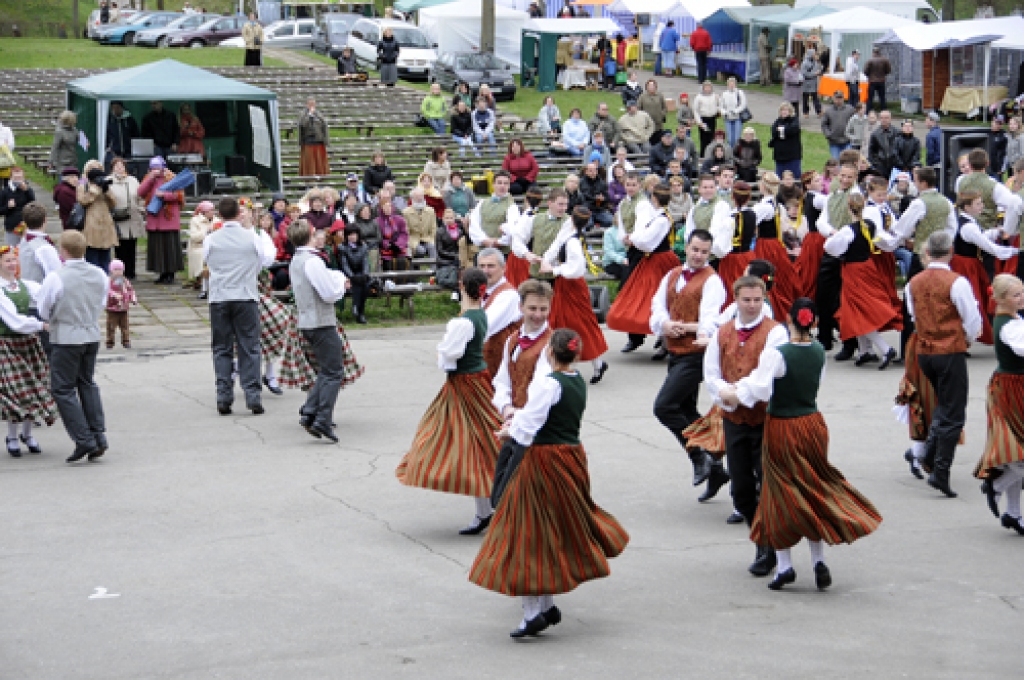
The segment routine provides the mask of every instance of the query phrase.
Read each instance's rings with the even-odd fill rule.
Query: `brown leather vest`
[[[751,374],[757,366],[768,336],[772,329],[779,324],[773,320],[765,318],[747,340],[741,345],[734,320],[721,327],[718,334],[721,372],[724,380],[732,384]],[[723,411],[723,416],[733,423],[754,426],[764,424],[767,405],[765,402],[758,402],[753,409],[741,405],[733,412]]]
[[[675,290],[684,268],[680,266],[672,271],[667,282],[666,304],[672,321],[679,321],[687,323],[694,323],[699,321],[699,312],[705,281],[716,273],[711,266],[706,266],[694,274],[679,293]],[[675,338],[665,337],[664,342],[669,352],[678,355],[700,353],[704,351],[704,347],[695,345],[696,334],[687,333],[681,337]]]
[[[532,380],[536,366],[541,354],[549,343],[552,331],[549,325],[528,350],[520,350],[518,357],[512,359],[521,334],[518,330],[510,336],[508,356],[508,361],[512,390],[511,399],[513,407],[517,409],[523,408],[527,401],[528,388]]]
[[[918,338],[918,353],[928,355],[961,353],[967,351],[968,343],[961,318],[951,298],[951,288],[959,275],[951,271],[938,268],[929,268],[916,275],[910,283]]]

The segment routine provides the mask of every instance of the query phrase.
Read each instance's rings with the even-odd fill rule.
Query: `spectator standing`
[[[383,271],[404,271],[409,269],[409,236],[405,220],[401,215],[395,212],[393,204],[389,201],[383,201],[378,208],[379,212],[377,220],[381,237],[380,248],[381,267]]]
[[[868,160],[871,166],[880,175],[888,181],[896,162],[895,158],[897,133],[891,124],[891,113],[884,109],[879,116],[880,127],[871,134],[869,141]]]
[[[111,191],[112,180],[107,178],[101,162],[97,160],[89,160],[83,170],[85,176],[80,181],[77,191],[77,201],[85,210],[85,223],[83,231],[87,246],[85,256],[86,261],[107,272],[109,267],[111,249],[118,244],[117,234],[111,211],[116,203]]]
[[[147,270],[158,274],[157,285],[169,285],[173,283],[175,273],[181,270],[184,265],[180,239],[180,211],[184,201],[183,191],[166,192],[158,189],[176,175],[167,168],[163,158],[158,156],[150,160],[149,171],[139,186],[138,194],[147,206],[155,196],[164,201],[162,206],[155,214],[147,211],[146,218],[147,244]]]
[[[757,41],[760,70],[760,86],[768,86],[772,84],[772,57],[774,51],[769,37],[770,31],[768,27],[763,27]]]
[[[702,82],[701,93],[695,97],[693,107],[697,125],[700,131],[700,144],[699,153],[703,154],[706,148],[714,139],[717,121],[721,111],[720,100],[717,94],[713,93],[713,88],[711,82]]]
[[[905,120],[902,124],[901,134],[896,139],[894,149],[894,159],[893,168],[912,175],[914,169],[921,166],[921,143],[914,134],[913,121]],[[891,177],[887,176],[884,178],[888,181]]]
[[[483,97],[478,97],[476,110],[473,112],[472,121],[474,136],[474,141],[478,144],[489,143],[492,152],[496,151],[496,145],[494,133],[496,118],[494,111],[487,106],[487,102]]]
[[[631,102],[627,108],[627,112],[620,118],[618,123],[620,139],[630,153],[649,153],[650,147],[649,140],[654,133],[655,127],[653,122],[647,113],[639,110],[638,102]]]
[[[110,11],[109,15],[110,23],[115,24],[119,23],[121,17],[121,13],[117,3],[113,2],[110,7]]]
[[[741,133],[743,122],[740,117],[742,112],[747,108],[747,99],[745,93],[737,87],[737,78],[731,76],[727,81],[727,88],[720,96],[720,104],[726,127],[726,139],[731,148],[738,143]]]
[[[306,108],[300,116],[297,124],[300,148],[299,176],[324,176],[330,174],[327,150],[329,142],[329,130],[326,120],[317,109],[315,99],[311,97],[306,100]]]
[[[695,52],[697,71],[697,81],[703,83],[707,81],[707,62],[708,56],[712,49],[713,43],[710,33],[703,27],[701,23],[698,23],[690,38],[690,47]]]
[[[264,39],[264,35],[263,28],[257,20],[255,13],[249,12],[249,19],[242,28],[242,36],[245,46],[245,54],[244,65],[247,67],[257,67],[262,66],[262,51]]]
[[[586,148],[590,141],[591,135],[589,127],[582,121],[580,109],[575,108],[570,112],[570,117],[563,126],[562,135],[562,142],[567,152],[573,156],[581,156]]]
[[[1006,162],[1008,139],[1003,127],[1004,118],[999,114],[991,120],[991,134],[990,138],[991,150],[991,161],[988,171],[991,176],[996,179],[1000,179]]]
[[[511,179],[510,194],[519,195],[525,194],[527,189],[535,182],[539,172],[539,166],[535,158],[525,147],[520,138],[513,138],[509,143],[507,152],[502,164],[502,169],[509,173]]]
[[[799,120],[794,106],[788,102],[784,102],[779,106],[778,117],[772,125],[770,145],[773,150],[776,174],[780,176],[787,170],[791,171],[795,177],[799,177],[801,173],[802,147]]]
[[[795,58],[790,58],[783,73],[783,98],[792,105],[794,109],[798,111],[802,94],[803,78]]]
[[[425,119],[428,126],[438,135],[442,135],[446,133],[445,115],[447,107],[445,99],[441,93],[440,83],[431,83],[429,94],[424,97],[421,103],[420,115]]]
[[[538,131],[550,139],[561,135],[561,115],[557,106],[554,101],[553,97],[547,96],[538,114]]]
[[[589,121],[587,125],[589,133],[592,136],[598,129],[602,132],[606,143],[612,146],[618,146],[620,141],[619,127],[615,118],[610,115],[608,107],[605,102],[599,102],[595,113]]]
[[[139,128],[136,121],[124,107],[122,102],[115,100],[110,103],[107,126],[107,147],[105,157],[105,165],[109,168],[114,157],[130,158],[132,151],[132,140],[139,137]]]
[[[760,141],[756,137],[756,130],[752,127],[748,127],[743,130],[742,137],[733,150],[734,159],[737,169],[737,179],[750,183],[756,183],[758,169],[763,159]]]
[[[628,106],[629,100],[639,100],[643,93],[643,89],[641,85],[638,81],[636,72],[630,72],[627,81],[624,85],[621,94],[623,106]]]
[[[818,91],[818,82],[822,72],[822,67],[814,50],[810,48],[806,53],[800,67],[800,72],[803,79],[802,86],[802,105],[804,118],[808,118],[810,114],[810,103],[813,102],[814,110],[820,119],[822,115],[822,109]]]
[[[380,64],[380,75],[381,83],[388,87],[394,87],[398,79],[397,62],[400,51],[400,47],[398,43],[394,38],[393,31],[390,27],[386,27],[383,32],[381,41],[378,45],[378,60]]]
[[[110,23],[110,11],[108,6],[105,0],[101,0],[100,5],[100,12],[99,16],[100,20],[100,23],[105,25]]]
[[[203,141],[205,137],[205,129],[200,120],[193,113],[190,105],[186,103],[179,106],[179,121],[180,127],[178,152],[182,154],[199,154],[205,158],[205,151]]]
[[[3,181],[3,187],[0,191],[0,213],[4,218],[5,244],[12,246],[18,246],[21,240],[21,234],[16,232],[16,228],[22,223],[22,211],[25,205],[36,200],[34,190],[27,184],[22,167],[14,166],[11,170],[9,179]]]
[[[115,257],[125,264],[125,275],[130,281],[136,278],[137,240],[146,235],[144,218],[145,210],[138,193],[139,181],[128,173],[125,161],[120,158],[114,158],[111,165],[112,173],[109,177],[112,181],[110,192],[114,199],[114,204],[112,214],[115,224],[118,240],[115,250]]]
[[[845,103],[845,97],[841,91],[837,90],[833,94],[831,106],[827,106],[822,116],[821,125],[822,132],[828,142],[831,157],[838,159],[840,153],[850,147],[850,139],[848,135],[848,125],[855,112],[854,108]],[[806,112],[806,99],[805,101],[805,114]]]
[[[865,65],[863,71],[868,80],[867,107],[871,108],[877,93],[880,103],[879,112],[887,108],[886,95],[886,80],[892,70],[891,64],[888,58],[883,56],[880,48],[876,47],[872,51],[872,56]]]
[[[55,173],[64,168],[71,167],[78,168],[78,163],[77,151],[79,138],[79,131],[76,127],[77,118],[74,112],[66,110],[59,115],[51,146],[49,158],[49,165],[51,172]]]
[[[654,64],[653,73],[656,77],[662,75],[662,57],[660,47],[660,40],[666,26],[665,21],[659,20],[652,37],[652,51],[654,54]]]
[[[846,65],[844,73],[844,77],[848,87],[849,93],[849,101],[854,106],[860,102],[860,81],[862,73],[859,61],[860,54],[858,50],[854,49],[846,61]]]
[[[451,168],[446,149],[440,146],[434,148],[431,153],[431,159],[425,163],[423,171],[431,176],[434,188],[443,193],[449,186],[451,172]]]
[[[460,99],[455,106],[450,118],[450,129],[453,141],[459,144],[459,149],[460,157],[465,157],[467,147],[475,151],[475,147],[473,143],[473,123],[472,114],[469,109],[466,100]]]
[[[941,161],[941,139],[940,116],[937,112],[933,111],[926,116],[926,126],[928,130],[925,142],[925,165],[930,166],[938,166]]]
[[[72,166],[62,169],[60,181],[55,186],[52,197],[58,209],[59,216],[64,229],[70,229],[68,222],[70,215],[77,200],[77,190],[80,174],[76,167]]]
[[[676,68],[676,56],[680,39],[680,35],[675,26],[674,21],[667,21],[665,30],[661,33],[660,38],[659,45],[661,56],[661,63],[662,75],[666,77],[674,77]]]
[[[180,131],[178,122],[173,112],[165,109],[162,101],[152,101],[151,106],[151,111],[143,118],[141,132],[142,138],[153,140],[155,155],[166,158],[166,156],[177,151],[177,146],[180,136]]]
[[[867,147],[870,136],[868,119],[864,114],[865,107],[863,103],[858,102],[854,107],[854,113],[851,115],[846,128],[846,135],[850,143],[850,147],[859,151],[863,148]],[[834,159],[838,160],[838,156]]]
[[[1022,133],[1022,122],[1020,116],[1014,116],[1009,119],[1007,138],[1006,165],[1008,176],[1013,176],[1015,173],[1014,169],[1017,163],[1024,158],[1024,133]],[[937,121],[933,129],[938,129]]]
[[[650,117],[654,126],[654,132],[648,140],[650,144],[657,144],[661,137],[661,133],[664,128],[666,117],[665,97],[659,92],[657,82],[652,78],[645,83],[645,91],[638,100],[638,108]]]
[[[114,346],[116,331],[120,330],[122,346],[126,349],[131,349],[130,338],[129,313],[130,306],[138,304],[136,294],[132,285],[125,275],[125,265],[121,260],[116,259],[110,262],[109,269],[110,278],[106,306],[106,347],[111,350]]]
[[[216,209],[213,203],[209,201],[202,201],[196,207],[188,226],[189,238],[187,254],[188,279],[200,287],[201,291],[197,299],[208,299],[208,276],[204,275],[205,265],[203,258],[204,241],[213,230],[213,222],[216,218]],[[278,261],[290,260],[295,250],[291,249],[279,254]],[[278,246],[279,252],[282,247]]]
[[[623,33],[616,34],[616,42],[615,46],[616,54],[616,59],[617,65],[620,70],[624,70],[626,67],[626,58],[628,45]]]

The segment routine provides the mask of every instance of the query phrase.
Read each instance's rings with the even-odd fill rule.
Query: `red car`
[[[215,18],[195,28],[170,34],[168,42],[170,47],[185,47],[198,48],[219,45],[222,41],[232,38],[241,36],[243,26],[247,21],[246,17],[239,16]]]

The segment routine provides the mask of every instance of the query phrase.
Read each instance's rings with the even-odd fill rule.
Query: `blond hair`
[[[997,301],[1001,301],[1005,299],[1013,289],[1017,286],[1023,285],[1021,279],[1011,274],[1004,273],[996,276],[992,282],[992,290],[993,298]]]

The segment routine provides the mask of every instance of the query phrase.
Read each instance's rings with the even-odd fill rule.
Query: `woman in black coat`
[[[921,141],[914,135],[913,122],[905,121],[902,126],[901,134],[896,137],[894,148],[894,167],[902,172],[912,173],[915,167],[921,167]],[[999,171],[998,167],[995,172]]]
[[[368,296],[370,267],[368,247],[363,243],[359,227],[352,225],[344,229],[345,242],[337,247],[337,259],[339,267],[352,284],[345,297],[337,303],[339,312],[343,311],[345,298],[352,297],[352,312],[358,324],[366,324],[365,311],[365,302]]]
[[[365,168],[363,178],[363,190],[371,196],[375,196],[383,186],[385,182],[394,180],[392,170],[387,166],[384,154],[378,151],[373,154],[371,164]]]
[[[779,116],[772,125],[769,146],[773,149],[776,172],[780,177],[787,170],[791,171],[796,178],[801,176],[802,147],[799,120],[792,105],[788,102],[783,102],[779,108]]]
[[[442,221],[437,228],[435,238],[437,266],[437,281],[438,285],[454,291],[458,290],[460,259],[460,239],[466,236],[466,232],[456,219],[454,211],[450,208],[445,210]]]
[[[756,132],[752,127],[748,127],[743,130],[742,136],[735,147],[733,153],[734,161],[737,167],[737,178],[749,183],[756,183],[758,169],[763,159],[760,141],[756,137]]]
[[[389,87],[393,87],[396,83],[398,78],[397,65],[400,49],[400,45],[394,37],[392,29],[389,27],[384,29],[381,41],[378,45],[378,59],[380,63],[380,78],[382,83]]]

